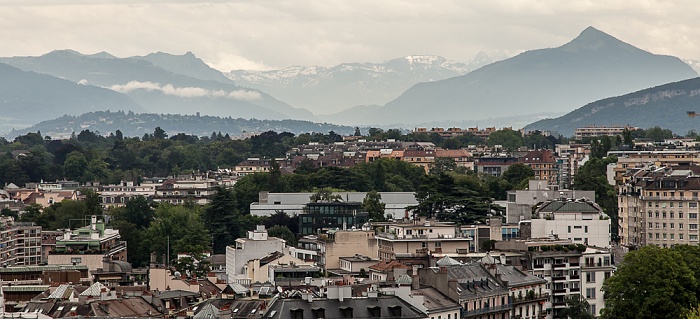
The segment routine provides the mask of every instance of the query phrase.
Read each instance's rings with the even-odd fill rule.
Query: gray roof
[[[424,297],[424,301],[423,305],[429,313],[434,312],[446,311],[454,309],[459,309],[462,307],[460,305],[441,293],[436,289],[432,287],[426,287],[428,288],[415,289],[411,291],[411,295],[419,295]]]
[[[54,271],[67,270],[86,270],[88,269],[87,265],[47,265],[45,266],[22,266],[10,267],[4,268],[0,267],[0,274],[5,273],[30,272]]]
[[[101,293],[103,289],[109,290],[108,288],[99,282],[96,282],[87,289],[81,293],[80,292],[80,296],[90,296],[97,297],[101,296]]]
[[[507,294],[508,290],[500,284],[496,282],[494,278],[482,264],[478,263],[472,263],[456,266],[446,267],[449,279],[457,280],[459,285],[457,290],[461,298],[469,299],[479,297],[503,294]]]
[[[436,264],[438,266],[448,266],[461,265],[462,263],[448,256],[445,256],[437,261]]]
[[[234,293],[239,294],[246,294],[249,292],[248,288],[245,287],[239,283],[235,282],[228,284],[228,287],[233,290]]]
[[[196,314],[193,317],[193,319],[215,319],[219,318],[220,310],[210,303],[208,303]]]
[[[396,280],[395,278],[395,283],[399,285],[411,285],[413,281],[411,276],[410,276],[406,274],[399,276]]]
[[[551,212],[555,213],[560,212],[597,213],[601,211],[594,203],[585,201],[551,201],[544,204],[537,212]]]
[[[497,269],[499,274],[500,272],[502,280],[507,281],[509,287],[516,287],[530,285],[543,284],[547,283],[545,279],[532,275],[524,273],[513,266],[498,264]]]
[[[266,319],[290,318],[293,311],[301,311],[302,318],[316,318],[313,311],[323,311],[323,318],[344,318],[344,311],[351,311],[354,318],[372,318],[370,310],[379,311],[381,318],[425,318],[426,315],[397,296],[380,296],[376,298],[352,298],[344,299],[341,303],[339,300],[317,299],[311,302],[295,298],[285,299],[281,298],[276,300],[270,307],[265,316]],[[400,315],[394,315],[390,309],[400,309]]]

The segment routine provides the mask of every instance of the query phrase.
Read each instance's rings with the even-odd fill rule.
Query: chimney
[[[92,230],[96,230],[97,217],[96,215],[92,215],[91,218],[91,228]]]

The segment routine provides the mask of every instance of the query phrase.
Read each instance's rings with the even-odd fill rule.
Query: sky
[[[673,55],[681,58],[700,60],[700,5],[694,0],[600,0],[419,0],[411,1],[389,0],[166,0],[0,0],[0,56],[35,56],[59,49],[70,49],[89,54],[105,51],[119,57],[142,55],[159,51],[175,54],[192,52],[213,67],[223,71],[238,69],[264,70],[299,65],[333,66],[345,62],[380,62],[409,55],[439,55],[451,60],[468,63],[480,50],[495,56],[504,54],[511,56],[527,50],[559,46],[574,38],[589,25],[652,53]]]

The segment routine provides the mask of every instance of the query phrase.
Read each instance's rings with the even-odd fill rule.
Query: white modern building
[[[586,199],[573,200],[569,199],[562,199],[560,200],[548,201],[539,206],[534,213],[537,218],[530,220],[531,225],[530,238],[545,238],[553,236],[563,239],[569,239],[575,244],[582,244],[605,248],[611,248],[611,220],[602,210],[597,204]]]
[[[524,190],[516,190],[507,192],[506,213],[506,224],[516,224],[523,220],[530,220],[532,213],[532,207],[542,202],[564,198],[587,198],[591,200],[595,199],[595,191],[573,190],[556,190],[549,187],[547,180],[537,180],[533,179],[529,181],[528,189]]]
[[[286,242],[280,238],[272,237],[268,237],[267,231],[263,225],[258,225],[254,231],[248,231],[248,238],[237,238],[234,245],[226,247],[226,272],[229,283],[237,282],[243,284],[249,284],[250,279],[246,272],[246,268],[248,261],[263,258],[274,252],[287,254]]]
[[[259,200],[250,204],[250,211],[252,215],[259,216],[269,216],[278,211],[283,211],[289,215],[293,215],[301,213],[304,207],[309,201],[313,193],[270,193],[266,191],[259,192]],[[417,205],[418,203],[413,192],[378,192],[381,196],[381,200],[385,205],[385,213],[392,216],[395,219],[400,219],[405,217],[407,207]],[[340,195],[344,202],[362,202],[366,196],[367,192],[338,192],[333,195]]]

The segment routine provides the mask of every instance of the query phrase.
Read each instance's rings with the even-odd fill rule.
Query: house
[[[105,221],[99,220],[94,214],[91,218],[90,225],[70,231],[66,230],[62,238],[56,238],[56,249],[48,254],[48,265],[84,265],[88,266],[89,271],[94,271],[103,266],[103,259],[126,261],[127,253],[127,247],[126,242],[122,241],[118,230],[107,228]]]
[[[375,237],[377,241],[378,249],[378,259],[385,261],[396,259],[396,254],[423,252],[433,252],[437,253],[448,252],[455,252],[459,249],[470,246],[473,238],[467,237],[463,237],[461,232],[457,232],[457,227],[451,223],[438,222],[423,218],[413,220],[391,223],[386,226],[386,231],[378,233]]]
[[[411,267],[405,265],[395,260],[389,261],[381,261],[378,263],[369,267],[369,278],[374,281],[383,282],[390,281],[394,281],[402,275],[406,275]]]
[[[250,260],[260,259],[274,252],[287,253],[286,244],[284,240],[274,237],[268,237],[267,231],[263,225],[258,225],[254,231],[248,231],[248,238],[239,238],[235,240],[235,244],[226,247],[226,269],[227,279],[229,283],[236,282],[246,285],[250,285],[250,278],[247,274],[245,268]]]
[[[500,282],[480,263],[471,263],[427,268],[419,270],[420,282],[425,285],[429,285],[452,299],[463,307],[459,318],[477,318],[481,319],[494,318],[510,318],[512,307],[508,288]]]

